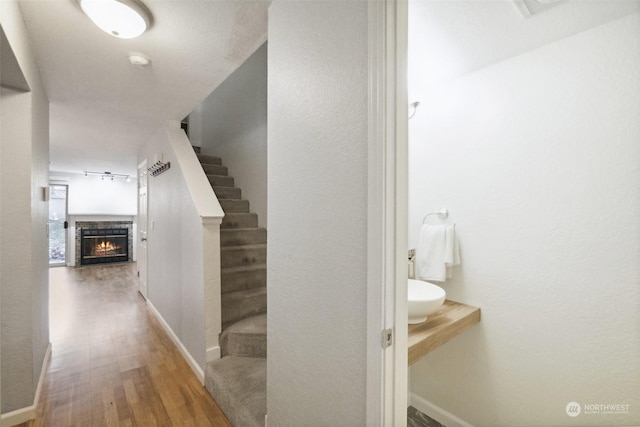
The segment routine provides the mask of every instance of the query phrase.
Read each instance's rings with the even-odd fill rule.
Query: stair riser
[[[218,165],[202,164],[202,166],[206,174],[215,175],[227,176],[228,175],[228,171],[227,167]]]
[[[222,326],[223,330],[231,324],[245,318],[259,315],[267,312],[267,299],[266,288],[261,292],[253,292],[249,295],[241,295],[245,292],[236,292],[221,295],[222,299]],[[251,290],[254,291],[262,291],[260,290]]]
[[[234,177],[215,175],[207,175],[207,177],[211,185],[213,186],[234,187]]]
[[[229,355],[243,357],[266,358],[266,353],[267,339],[266,334],[229,334],[223,336],[220,342],[221,352],[222,357]]]
[[[266,279],[267,275],[266,268],[239,270],[222,269],[221,272],[221,292],[226,293],[262,287],[266,287]]]
[[[221,229],[243,228],[258,227],[258,219],[257,214],[251,213],[227,213],[223,219],[221,225]]]
[[[246,248],[242,247],[236,248],[224,248],[223,246],[221,253],[221,267],[224,268],[229,267],[248,266],[256,264],[262,264],[266,263],[266,247],[252,248]]]
[[[267,236],[266,229],[260,228],[255,228],[251,229],[221,229],[220,232],[221,246],[251,245],[256,244],[265,244],[267,241]]]
[[[222,163],[221,158],[214,156],[206,155],[198,153],[197,152],[197,156],[199,160],[202,164],[221,165]]]
[[[222,187],[214,186],[213,189],[216,195],[220,199],[241,199],[241,189],[234,187]]]
[[[241,200],[223,199],[219,200],[219,201],[222,208],[225,213],[250,213],[249,200]]]

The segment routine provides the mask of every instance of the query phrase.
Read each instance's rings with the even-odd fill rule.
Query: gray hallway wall
[[[324,2],[274,2],[270,8],[269,22],[268,145],[269,227],[268,250],[268,334],[267,393],[269,426],[356,426],[365,424],[366,389],[367,153],[367,2]]]

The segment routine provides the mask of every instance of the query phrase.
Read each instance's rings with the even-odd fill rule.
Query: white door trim
[[[138,291],[147,301],[148,295],[148,241],[146,240],[148,235],[148,217],[149,195],[149,187],[147,177],[147,159],[145,159],[137,165],[138,182],[137,203],[138,210],[137,221],[137,231],[135,236],[137,249],[136,254],[138,277],[137,279]],[[141,218],[141,211],[140,192],[144,178],[145,196],[145,216]],[[142,279],[144,281],[144,286],[141,286],[141,272],[143,268]],[[145,238],[144,248],[142,248],[142,238]]]
[[[407,176],[408,126],[407,66],[408,4],[403,0],[369,1],[369,112],[368,201],[368,254],[367,385],[367,426],[406,426],[408,366],[407,357],[407,244],[408,188]],[[392,346],[382,350],[382,330],[391,328],[394,335]]]

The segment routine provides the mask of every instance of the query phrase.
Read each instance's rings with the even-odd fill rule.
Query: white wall
[[[77,174],[51,171],[51,182],[68,185],[68,214],[73,215],[137,215],[137,181],[135,176],[131,176],[131,182],[126,182],[123,178],[101,180],[100,176],[85,176],[81,174]]]
[[[462,265],[454,271],[454,278],[444,285],[449,298],[482,307],[482,323],[419,361],[411,369],[412,392],[476,426],[640,425],[640,310],[640,143],[640,36],[640,14],[635,14],[558,41],[459,78],[441,81],[439,90],[411,94],[423,102],[410,125],[410,245],[415,246],[422,216],[442,206],[448,207],[461,239]],[[571,419],[564,410],[571,400],[583,404],[629,404],[628,415],[583,414]]]
[[[167,137],[162,128],[151,140],[146,147],[139,161],[147,157],[153,164],[154,153],[163,152],[165,162],[171,162],[172,168],[156,177],[148,176],[148,298],[201,367],[205,362],[204,327],[204,296],[202,287],[198,288],[198,284],[202,284],[202,234],[194,231],[194,227],[201,226],[201,221],[191,200],[183,178]],[[186,308],[184,300],[191,302]]]
[[[361,425],[365,423],[366,367],[367,137],[367,2],[273,2],[269,15],[268,104],[268,180],[269,196],[268,327],[267,398],[269,425],[286,426],[312,425],[316,426]]]
[[[180,156],[193,156],[187,164],[200,166],[185,135],[179,128],[179,123],[175,122],[160,128],[139,154],[139,163],[148,158],[148,164],[153,164],[156,153],[162,153],[163,161],[171,163],[171,168],[156,176],[148,176],[148,197],[147,226],[148,300],[173,332],[187,354],[183,353],[201,378],[207,358],[207,351],[217,352],[219,358],[219,349],[210,348],[217,346],[217,336],[220,332],[220,277],[219,226],[223,213],[202,170],[199,184],[192,166],[187,173],[182,168],[176,154],[176,147],[180,148]],[[213,341],[205,339],[205,325],[209,336],[214,334]],[[210,218],[220,217],[212,229]],[[217,291],[217,297],[210,295],[212,289]]]
[[[194,146],[199,139],[202,153],[221,157],[224,165],[229,168],[229,175],[234,177],[236,187],[242,188],[242,197],[250,201],[251,211],[257,213],[260,226],[266,227],[267,223],[267,44],[265,43],[204,100],[194,114],[193,126],[189,132],[195,136]]]
[[[2,377],[3,385],[2,412],[7,412],[30,405],[33,399],[32,351],[32,323],[28,315],[31,310],[32,301],[30,289],[31,283],[31,222],[22,220],[31,216],[30,196],[31,192],[30,147],[29,143],[19,144],[25,140],[24,130],[30,129],[30,115],[24,113],[30,111],[30,93],[9,93],[3,89],[2,100],[2,153],[1,157],[2,187],[2,217],[1,240],[2,250],[0,261],[2,268],[1,284],[2,298],[1,318],[2,322]]]
[[[48,205],[42,198],[42,189],[48,186],[48,161],[49,106],[31,50],[21,14],[16,1],[9,0],[0,2],[0,23],[31,92],[25,93],[12,93],[3,89],[1,114],[0,177],[1,208],[0,225],[0,271],[2,340],[1,355],[1,378],[2,382],[1,409],[3,414],[33,406],[38,381],[49,341],[48,326],[48,248],[46,229]]]

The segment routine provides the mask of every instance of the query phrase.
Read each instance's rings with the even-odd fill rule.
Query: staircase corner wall
[[[268,193],[267,180],[267,43],[264,43],[199,105],[194,113],[195,127],[192,133],[201,143],[202,153],[222,157],[231,174],[235,179],[236,186],[242,188],[244,198],[251,202],[251,211],[257,213],[260,227],[268,227],[267,197]]]

